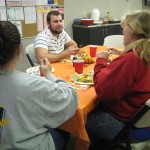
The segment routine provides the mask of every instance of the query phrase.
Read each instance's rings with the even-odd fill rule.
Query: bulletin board
[[[47,27],[46,22],[46,17],[48,12],[54,8],[52,7],[57,7],[58,5],[62,5],[64,4],[64,0],[0,0],[0,21],[6,21],[8,20],[15,24],[17,26],[22,38],[35,36],[41,31]],[[37,14],[32,15],[33,13],[29,11],[34,9],[36,13]],[[17,14],[17,17],[19,18],[15,18],[12,14]],[[28,11],[28,17],[24,14],[27,14]],[[27,18],[30,18],[28,20],[27,22]],[[22,18],[19,16],[23,16]],[[34,16],[33,19],[31,17]],[[19,11],[18,12],[18,13],[15,12]],[[13,11],[14,9],[14,13]],[[29,21],[30,19],[30,23]]]
[[[37,27],[37,23],[29,24],[25,24],[25,21],[21,21],[22,27],[22,37],[29,37],[36,36],[38,33]]]

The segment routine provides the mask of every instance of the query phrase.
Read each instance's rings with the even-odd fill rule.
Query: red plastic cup
[[[82,74],[83,73],[84,61],[85,60],[79,59],[75,59],[74,61],[73,59],[74,69],[75,67],[75,72],[79,73],[77,74]]]
[[[90,52],[90,56],[92,57],[96,57],[97,47],[96,45],[91,45],[89,46]]]
[[[43,74],[40,68],[39,67],[40,75],[41,76],[43,76]]]

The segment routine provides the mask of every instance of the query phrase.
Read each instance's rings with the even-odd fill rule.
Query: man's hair
[[[0,66],[2,66],[6,64],[15,56],[17,48],[19,48],[21,41],[20,34],[16,26],[10,22],[8,21],[0,21]]]
[[[50,22],[51,21],[51,17],[52,15],[57,16],[61,15],[62,14],[58,11],[54,10],[55,11],[50,11],[47,15],[47,22]]]

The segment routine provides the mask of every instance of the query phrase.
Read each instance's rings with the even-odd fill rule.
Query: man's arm
[[[48,53],[48,49],[44,48],[40,48],[40,47],[35,49],[38,61],[39,63],[41,58],[42,59],[47,58],[51,63],[55,63],[61,61],[63,59],[68,58],[71,56],[69,55],[74,55],[78,53],[79,51],[79,49],[78,48],[74,48],[73,45],[69,46],[68,48],[57,54],[50,54]]]
[[[73,40],[72,39],[65,45],[65,49],[68,49],[66,48],[71,47],[78,48],[77,43]]]

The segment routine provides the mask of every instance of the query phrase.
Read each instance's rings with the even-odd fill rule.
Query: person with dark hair
[[[43,31],[39,33],[35,39],[35,56],[33,60],[35,64],[38,64],[41,58],[46,58],[52,63],[58,62],[62,60],[70,57],[70,55],[74,55],[78,53],[79,51],[79,49],[75,41],[71,39],[71,38],[63,29],[63,22],[62,15],[57,11],[50,11],[47,15],[47,24],[48,28]]]
[[[107,64],[110,55],[109,50],[98,52],[96,62],[94,69],[94,84],[95,90],[97,94],[97,101],[99,101],[99,105],[90,113],[88,115],[86,127],[91,143],[89,150],[97,150],[105,148],[109,142],[109,140],[112,140],[133,116],[145,103],[150,97],[150,20],[150,12],[145,10],[141,10],[124,16],[121,22],[122,28],[123,28],[124,42],[125,49],[120,55],[109,64]],[[133,130],[129,133],[134,139],[138,140],[143,139],[143,140],[150,139],[150,129],[146,128],[142,128],[143,132],[141,135],[141,130]],[[116,52],[116,50],[111,49],[111,51]],[[140,137],[140,139],[137,138]]]
[[[8,21],[0,21],[0,107],[6,109],[5,114],[0,122],[0,150],[22,150],[64,150],[69,138],[69,133],[64,131],[56,128],[73,116],[76,110],[78,103],[78,98],[77,94],[73,88],[69,84],[63,80],[54,76],[51,72],[51,65],[47,58],[40,60],[40,68],[44,77],[37,76],[33,76],[16,70],[16,66],[21,52],[21,40],[20,35],[16,26]]]

